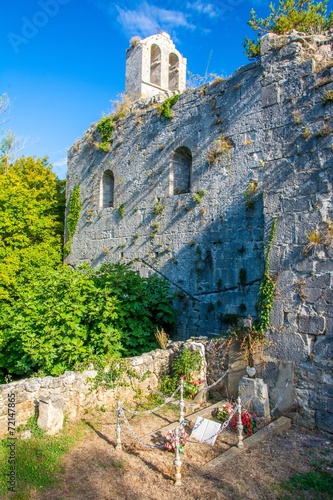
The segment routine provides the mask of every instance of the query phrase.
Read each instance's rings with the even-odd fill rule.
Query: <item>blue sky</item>
[[[90,125],[112,110],[112,102],[124,91],[125,71],[125,53],[132,36],[139,35],[143,38],[155,33],[160,29],[168,32],[179,50],[187,59],[187,69],[195,74],[204,75],[206,71],[226,76],[248,62],[243,52],[242,41],[246,35],[251,36],[255,33],[246,25],[252,6],[260,16],[267,17],[270,0],[196,0],[191,2],[170,0],[159,1],[101,0],[16,0],[2,4],[0,32],[1,39],[0,54],[1,59],[0,94],[7,93],[12,102],[5,127],[14,131],[17,136],[27,139],[30,146],[24,151],[24,155],[48,156],[59,178],[66,177],[66,158],[68,148],[80,137]],[[328,5],[332,9],[333,0]]]

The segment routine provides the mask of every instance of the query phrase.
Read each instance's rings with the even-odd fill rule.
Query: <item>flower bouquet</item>
[[[243,428],[244,433],[250,436],[251,435],[257,430],[257,424],[256,415],[246,411],[242,411],[241,420],[242,420]],[[236,413],[232,419],[231,422],[231,427],[236,430],[237,430],[238,418],[238,413]]]
[[[200,390],[202,385],[205,381],[204,379],[196,379],[194,375],[192,373],[188,381],[186,376],[183,377],[184,381],[184,396],[190,398],[194,398],[196,395]]]
[[[223,407],[217,409],[216,418],[219,420],[224,421],[228,420],[229,417],[233,410],[233,406],[232,403],[228,402],[221,406]]]
[[[175,451],[176,449],[176,429],[172,429],[174,430],[171,430],[164,436],[165,442],[164,448],[169,451]],[[183,453],[187,438],[187,434],[183,426],[179,426],[178,428],[179,446],[179,452]]]

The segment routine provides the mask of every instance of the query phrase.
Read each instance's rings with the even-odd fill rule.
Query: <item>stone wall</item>
[[[94,125],[69,151],[68,196],[78,182],[81,187],[83,210],[68,263],[91,262],[94,266],[106,261],[130,263],[143,274],[154,272],[166,277],[178,293],[178,311],[177,338],[184,339],[192,336],[220,334],[227,329],[230,315],[256,317],[258,290],[264,267],[264,248],[269,236],[273,219],[277,217],[277,232],[271,255],[271,274],[277,281],[277,291],[262,371],[271,387],[278,381],[293,379],[294,406],[299,409],[299,423],[330,430],[333,426],[332,361],[333,347],[333,321],[332,292],[333,288],[332,207],[333,183],[332,154],[332,101],[324,102],[326,93],[333,90],[332,35],[309,37],[296,33],[286,36],[267,35],[262,41],[262,55],[260,61],[241,68],[229,78],[183,93],[172,109],[173,118],[168,120],[159,116],[154,100],[137,101],[128,117],[120,123],[113,136],[110,152],[104,153],[94,147],[99,138]],[[180,148],[191,153],[191,179],[189,192],[172,196],[174,152]],[[112,170],[114,177],[114,206],[101,210],[99,206],[101,179],[105,170]],[[120,205],[125,209],[124,219],[120,215]],[[233,366],[238,366],[236,351]]]
[[[137,377],[129,378],[129,386],[106,390],[99,388],[91,391],[92,381],[98,373],[94,370],[88,370],[82,373],[74,372],[66,372],[63,376],[26,379],[0,386],[0,437],[6,436],[8,418],[7,411],[8,394],[12,393],[16,394],[16,401],[15,414],[16,426],[27,423],[28,419],[38,411],[38,404],[40,399],[53,395],[58,395],[62,398],[65,415],[71,420],[79,419],[87,409],[105,406],[109,408],[114,406],[117,399],[121,397],[122,401],[127,401],[132,399],[136,389],[140,389],[144,392],[151,392],[157,388],[160,375],[169,370],[170,359],[175,354],[173,349],[158,350],[129,359],[129,366],[137,373]],[[177,344],[176,349],[180,349]]]

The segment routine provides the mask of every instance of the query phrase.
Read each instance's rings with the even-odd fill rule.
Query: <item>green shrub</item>
[[[104,116],[97,124],[97,130],[101,136],[102,142],[109,142],[111,139],[112,133],[114,128],[114,124],[112,118],[107,116]]]
[[[328,104],[333,102],[333,90],[327,90],[329,91],[325,91],[322,101],[324,105]]]
[[[164,118],[171,119],[172,117],[171,108],[178,100],[180,96],[181,95],[177,94],[173,96],[170,96],[172,97],[166,99],[158,108],[159,112],[160,115],[166,117]]]
[[[161,215],[165,209],[165,205],[159,200],[157,200],[154,206],[154,207],[153,211],[154,215]]]
[[[124,203],[122,204],[118,207],[118,211],[121,221],[124,218],[125,214],[125,205]]]
[[[310,34],[317,33],[321,33],[330,29],[333,25],[333,12],[329,12],[329,17],[326,16],[328,0],[324,0],[317,2],[314,0],[279,0],[278,7],[271,3],[269,4],[270,14],[265,18],[258,18],[254,10],[251,10],[251,17],[248,23],[251,28],[258,33],[256,41],[246,37],[244,41],[244,47],[246,55],[251,59],[260,57],[260,37],[269,32],[279,34],[284,34],[289,32],[294,29],[301,32]]]
[[[156,276],[142,278],[127,266],[120,264],[106,264],[94,270],[87,266],[76,271],[65,265],[56,270],[44,269],[38,271],[11,295],[11,300],[2,301],[0,309],[0,379],[5,380],[6,376],[28,376],[35,373],[57,376],[94,356],[109,358],[132,356],[157,348],[155,336],[156,327],[170,327],[174,321],[174,311],[168,282]]]
[[[161,379],[159,390],[165,394],[172,394],[179,384],[180,377],[183,377],[185,382],[184,389],[184,396],[189,397],[198,391],[197,385],[191,385],[191,376],[196,372],[200,370],[202,362],[200,352],[196,350],[191,350],[184,347],[180,354],[178,354],[172,364],[171,371],[171,375],[164,375]]]
[[[202,200],[202,199],[205,195],[206,194],[204,190],[199,190],[198,192],[193,195],[193,199],[196,203],[201,204]]]

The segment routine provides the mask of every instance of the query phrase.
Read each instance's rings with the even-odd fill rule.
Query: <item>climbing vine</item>
[[[253,366],[254,356],[257,353],[262,351],[262,347],[265,342],[265,334],[270,326],[271,313],[273,305],[275,293],[276,283],[270,274],[270,260],[273,242],[276,236],[277,218],[274,218],[266,250],[264,274],[260,285],[258,299],[259,318],[257,322],[250,327],[234,328],[233,335],[240,343],[240,349],[243,353],[244,359],[248,364],[249,366]]]
[[[70,255],[72,240],[74,235],[77,227],[81,212],[82,207],[82,203],[80,197],[80,186],[76,185],[73,190],[70,196],[69,205],[69,210],[67,218],[67,232],[68,238],[66,243],[64,246],[64,250],[65,256]]]
[[[275,290],[276,284],[275,280],[271,277],[270,272],[270,260],[273,242],[276,235],[277,219],[276,216],[273,220],[273,222],[267,246],[264,274],[260,285],[259,292],[258,300],[259,314],[259,318],[257,324],[255,328],[258,333],[263,333],[269,328],[270,324],[270,318],[274,300]]]

